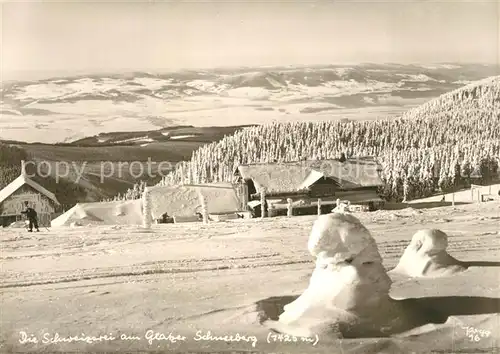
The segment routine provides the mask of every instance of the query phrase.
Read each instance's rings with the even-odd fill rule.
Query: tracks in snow
[[[127,277],[158,274],[194,273],[201,272],[235,269],[274,267],[294,264],[311,263],[311,257],[304,257],[284,258],[278,253],[273,253],[248,256],[209,259],[183,260],[169,260],[157,262],[148,262],[126,267],[114,267],[87,269],[69,273],[67,271],[53,272],[43,274],[31,273],[16,273],[4,274],[4,281],[0,284],[0,288],[10,288],[62,283],[105,278]]]
[[[313,260],[303,245],[307,241],[304,235],[309,231],[309,224],[292,225],[284,224],[287,228],[286,237],[281,233],[282,229],[276,226],[272,229],[261,231],[263,225],[258,225],[259,232],[254,230],[249,237],[238,237],[242,232],[229,233],[236,237],[217,238],[222,234],[213,230],[210,238],[185,238],[186,230],[178,234],[173,234],[171,239],[164,239],[163,233],[148,235],[139,241],[136,235],[122,234],[122,230],[105,230],[100,233],[89,235],[85,242],[86,249],[82,249],[80,245],[83,236],[78,234],[72,237],[58,238],[59,244],[57,249],[49,248],[49,239],[34,240],[21,237],[4,239],[2,263],[17,262],[12,271],[3,271],[0,288],[28,287],[38,285],[74,282],[104,278],[110,279],[127,277],[131,279],[146,275],[164,275],[182,273],[191,273],[194,278],[196,273],[272,267],[276,269],[292,264],[304,264],[304,269],[314,269]],[[448,252],[460,260],[469,261],[478,261],[473,254],[483,253],[493,257],[500,256],[500,237],[497,226],[489,222],[483,225],[476,225],[446,223],[448,227],[449,243]],[[412,232],[403,230],[407,226],[393,225],[389,228],[383,225],[371,225],[375,231],[378,247],[386,267],[396,264],[410,240]],[[165,247],[165,252],[155,252],[156,259],[169,258],[169,249],[187,247],[187,251],[170,256],[178,259],[148,261],[148,249],[144,247],[144,243],[157,242],[150,247]],[[137,261],[129,260],[127,266],[115,262],[113,266],[106,266],[106,258],[118,252],[119,257],[126,257],[128,248],[141,256]],[[45,259],[51,260],[55,266],[48,271],[37,272],[35,267]],[[85,268],[77,265],[86,258],[73,258],[77,255],[82,257],[91,256],[86,259],[101,263],[93,268]],[[33,251],[16,252],[17,247],[26,248],[26,243],[33,246]],[[23,261],[30,259],[31,270],[23,267]],[[206,258],[196,257],[210,252],[214,257]],[[141,248],[136,248],[135,243],[144,248],[144,254]],[[413,229],[421,225],[414,224]],[[56,269],[61,264],[62,268]]]

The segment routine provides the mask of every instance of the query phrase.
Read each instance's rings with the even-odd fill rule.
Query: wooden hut
[[[21,172],[20,176],[13,181],[0,191],[0,226],[7,226],[12,223],[23,219],[21,211],[25,209],[24,203],[27,201],[29,206],[33,207],[37,212],[39,225],[44,226],[50,226],[51,220],[55,213],[56,207],[60,205],[55,195],[36,182],[29,178],[26,172],[24,160],[22,161]]]
[[[337,199],[349,200],[352,205],[367,205],[372,209],[382,201],[377,192],[378,187],[383,184],[380,175],[381,166],[372,158],[356,158],[343,161],[335,160],[316,160],[289,162],[260,163],[256,164],[240,165],[235,172],[236,180],[240,185],[241,196],[243,203],[256,210],[257,214],[260,207],[260,188],[266,189],[266,198],[268,206],[272,205],[274,210],[285,210],[281,212],[277,211],[277,215],[285,214],[288,206],[288,198],[292,199],[293,207],[296,214],[317,213],[318,199],[326,211],[331,210],[331,206],[335,204]]]

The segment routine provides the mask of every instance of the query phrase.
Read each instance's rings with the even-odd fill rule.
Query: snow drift
[[[356,217],[341,212],[320,216],[313,226],[308,245],[309,252],[316,258],[316,265],[308,287],[302,295],[286,306],[278,321],[266,321],[265,325],[279,332],[299,336],[308,336],[330,334],[348,336],[357,336],[369,334],[382,335],[396,331],[400,328],[406,327],[404,314],[400,305],[389,297],[389,292],[392,282],[385,270],[375,241],[369,232]]]
[[[448,239],[446,233],[440,230],[434,229],[423,229],[418,231],[414,234],[410,243],[404,252],[397,266],[390,272],[405,275],[412,277],[431,277],[444,276],[465,270],[466,266],[462,263],[447,253],[446,249],[448,245]]]
[[[104,202],[86,203],[79,203],[55,219],[51,223],[52,227],[66,226],[107,225],[140,225],[142,222],[142,200],[130,200],[125,202],[121,201]]]

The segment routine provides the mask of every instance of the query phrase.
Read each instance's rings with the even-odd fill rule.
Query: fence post
[[[292,200],[291,198],[287,198],[287,215],[288,217],[292,217],[293,215],[293,207]]]
[[[266,216],[266,212],[265,208],[266,202],[266,191],[264,187],[263,186],[260,190],[261,212],[261,218],[265,218]]]
[[[455,207],[455,194],[453,191],[452,196],[452,206]]]
[[[478,199],[478,203],[481,203],[481,198],[480,191],[478,188],[477,195]]]
[[[317,215],[320,216],[321,214],[321,198],[318,198],[317,205]]]
[[[142,196],[143,198],[143,227],[147,229],[151,228],[152,219],[151,214],[151,197],[149,188],[146,187],[144,191]]]

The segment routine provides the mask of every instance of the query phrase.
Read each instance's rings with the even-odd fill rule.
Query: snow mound
[[[359,336],[367,333],[382,334],[404,327],[405,317],[401,312],[401,306],[389,297],[389,292],[392,282],[382,264],[382,260],[375,241],[369,232],[356,217],[341,212],[320,216],[314,224],[310,237],[308,247],[311,254],[316,257],[316,265],[308,287],[303,294],[294,301],[284,306],[284,311],[279,317],[279,321],[266,321],[265,325],[276,331],[297,336],[329,335]]]
[[[447,253],[446,249],[448,245],[448,237],[443,231],[436,229],[423,229],[418,231],[414,234],[410,243],[404,252],[397,266],[390,272],[400,274],[412,277],[431,277],[444,276],[456,273],[466,269],[463,263],[459,261]]]
[[[128,201],[99,202],[89,203],[79,203],[61,215],[51,221],[51,227],[57,227],[99,225],[121,225],[125,224],[132,225],[138,225],[142,224],[142,200],[130,200]]]
[[[347,213],[332,213],[334,214],[321,215],[316,221],[311,232],[308,244],[308,249],[312,256],[317,257],[318,260],[325,260],[330,258],[330,263],[338,263],[355,258],[362,261],[372,261],[382,263],[376,243],[369,232],[355,216]]]

